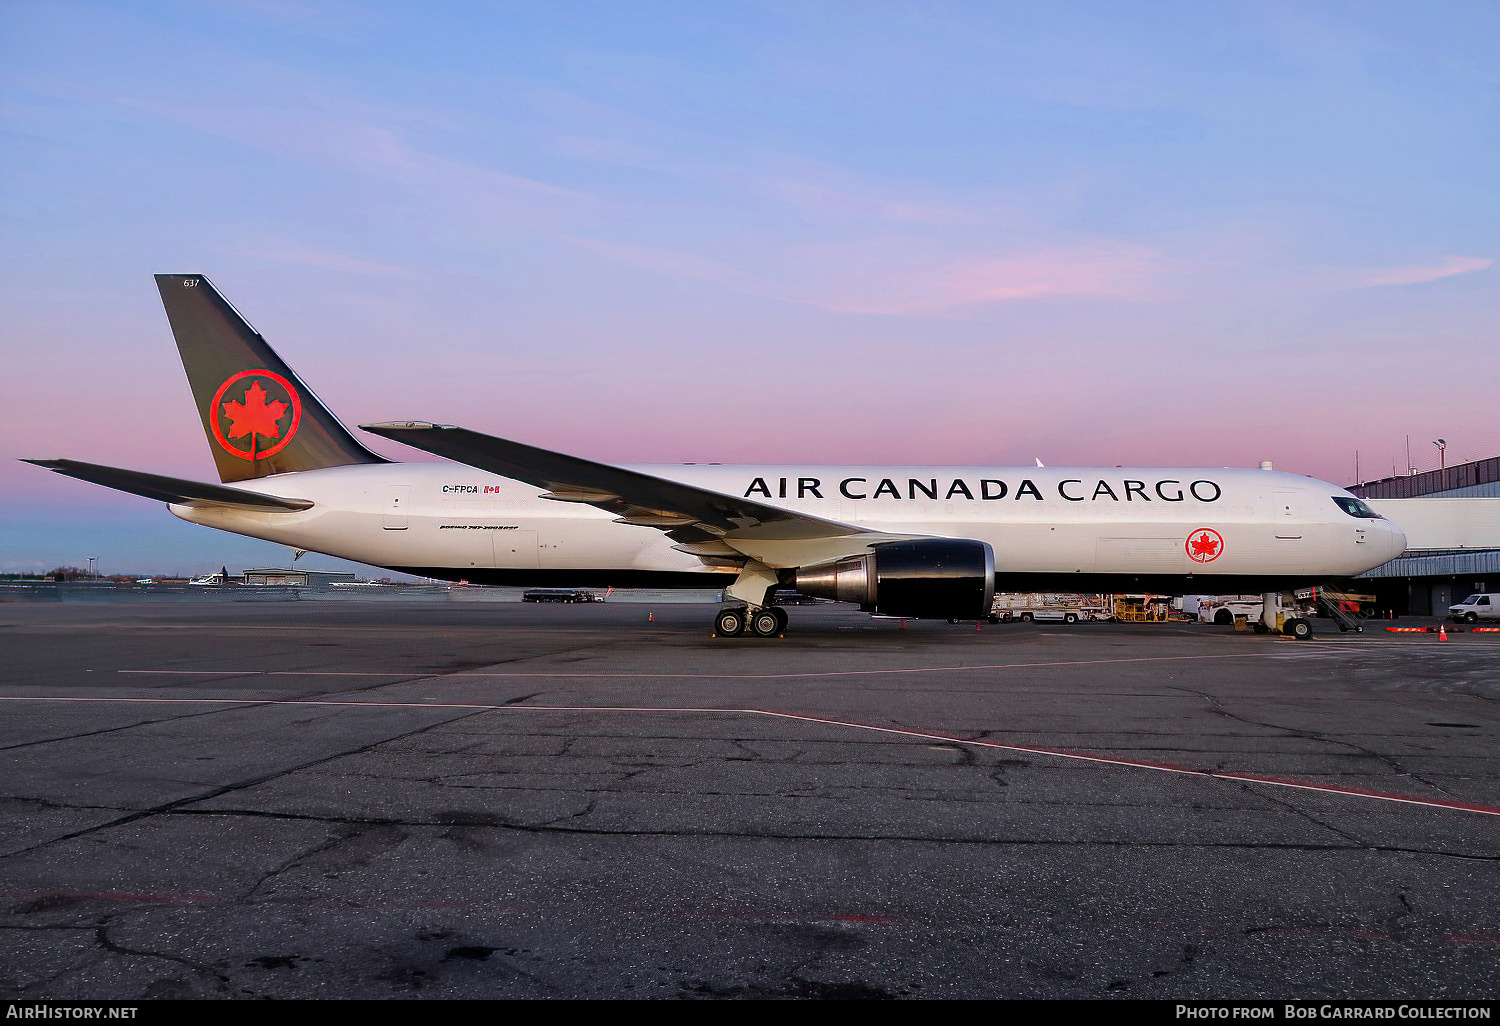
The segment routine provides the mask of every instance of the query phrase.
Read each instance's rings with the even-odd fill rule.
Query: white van
[[[1460,603],[1449,606],[1449,619],[1472,623],[1482,620],[1500,620],[1500,593],[1478,593],[1470,595]]]

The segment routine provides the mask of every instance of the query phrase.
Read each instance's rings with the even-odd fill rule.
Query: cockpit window
[[[1344,512],[1353,517],[1364,519],[1384,519],[1360,499],[1349,496],[1332,496],[1333,500]]]

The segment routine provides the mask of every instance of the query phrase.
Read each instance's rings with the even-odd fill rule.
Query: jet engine
[[[864,611],[905,617],[977,619],[989,615],[994,593],[994,555],[990,545],[981,541],[936,538],[882,543],[871,546],[871,552],[796,569],[795,588],[805,594],[859,604]]]

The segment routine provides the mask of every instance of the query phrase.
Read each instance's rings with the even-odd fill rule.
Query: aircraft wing
[[[682,544],[678,548],[701,555],[713,555],[715,541],[738,553],[757,555],[769,543],[780,550],[788,547],[774,543],[831,543],[837,548],[853,551],[871,543],[908,537],[875,532],[618,467],[595,462],[455,427],[421,422],[394,422],[362,425],[363,429],[469,466],[544,488],[546,498],[589,504],[618,514],[621,522],[661,529]]]
[[[209,484],[70,460],[26,460],[22,461],[71,477],[153,499],[178,505],[229,507],[275,512],[294,512],[310,508],[315,504],[308,499],[278,497],[226,486]]]

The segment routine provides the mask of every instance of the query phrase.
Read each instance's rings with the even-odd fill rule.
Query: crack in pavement
[[[95,929],[95,943],[107,952],[134,957],[146,957],[159,959],[179,965],[193,972],[210,978],[215,985],[216,989],[222,992],[230,985],[230,978],[214,966],[187,957],[140,949],[128,948],[114,941],[109,937],[108,930],[114,916],[106,916],[97,923]]]
[[[244,699],[245,704],[225,708],[221,707],[198,712],[141,720],[128,724],[79,733],[16,743],[0,747],[0,752],[11,751],[30,747],[110,734],[162,723],[182,721],[220,714],[254,706],[260,700]]]
[[[1266,799],[1294,814],[1321,828],[1329,831],[1345,839],[1356,846],[1367,847],[1366,842],[1344,830],[1334,826],[1319,819],[1311,813],[1274,794],[1268,793],[1258,796]],[[1255,795],[1248,784],[1241,785],[1247,794]]]
[[[0,860],[17,857],[60,843],[129,824],[149,817],[175,812],[186,806],[249,788],[338,759],[370,751],[382,744],[412,736],[449,722],[479,715],[488,710],[478,710],[451,717],[438,723],[427,725],[350,749],[319,757],[297,765],[282,768],[251,778],[214,787],[204,792],[184,797],[133,812],[110,821],[68,833],[0,855]]]
[[[1181,686],[1171,686],[1172,690],[1181,691],[1198,696],[1208,702],[1211,712],[1236,722],[1281,731],[1285,736],[1348,748],[1358,754],[1381,762],[1400,776],[1415,780],[1430,787],[1439,794],[1457,801],[1460,796],[1415,772],[1408,770],[1393,756],[1370,749],[1355,742],[1334,737],[1315,731],[1256,720],[1228,711],[1216,695]]]
[[[812,840],[875,843],[891,842],[946,845],[1132,848],[1153,848],[1195,850],[1231,849],[1324,852],[1356,851],[1420,855],[1489,863],[1500,862],[1500,854],[1482,854],[1359,842],[1344,845],[1254,841],[1155,841],[1091,839],[995,839],[892,834],[844,834],[817,832],[792,833],[764,831],[696,829],[615,829],[548,826],[561,820],[545,821],[541,824],[506,821],[457,823],[440,820],[421,821],[379,816],[348,817],[251,809],[177,809],[169,810],[165,815],[227,816],[366,825],[382,825],[437,829],[459,825],[476,829],[510,830],[525,833],[583,834],[604,837],[686,838],[706,837],[782,841]]]
[[[592,814],[597,807],[598,798],[589,800],[584,809],[543,822],[538,825],[542,828],[552,828],[558,824],[582,819]]]

